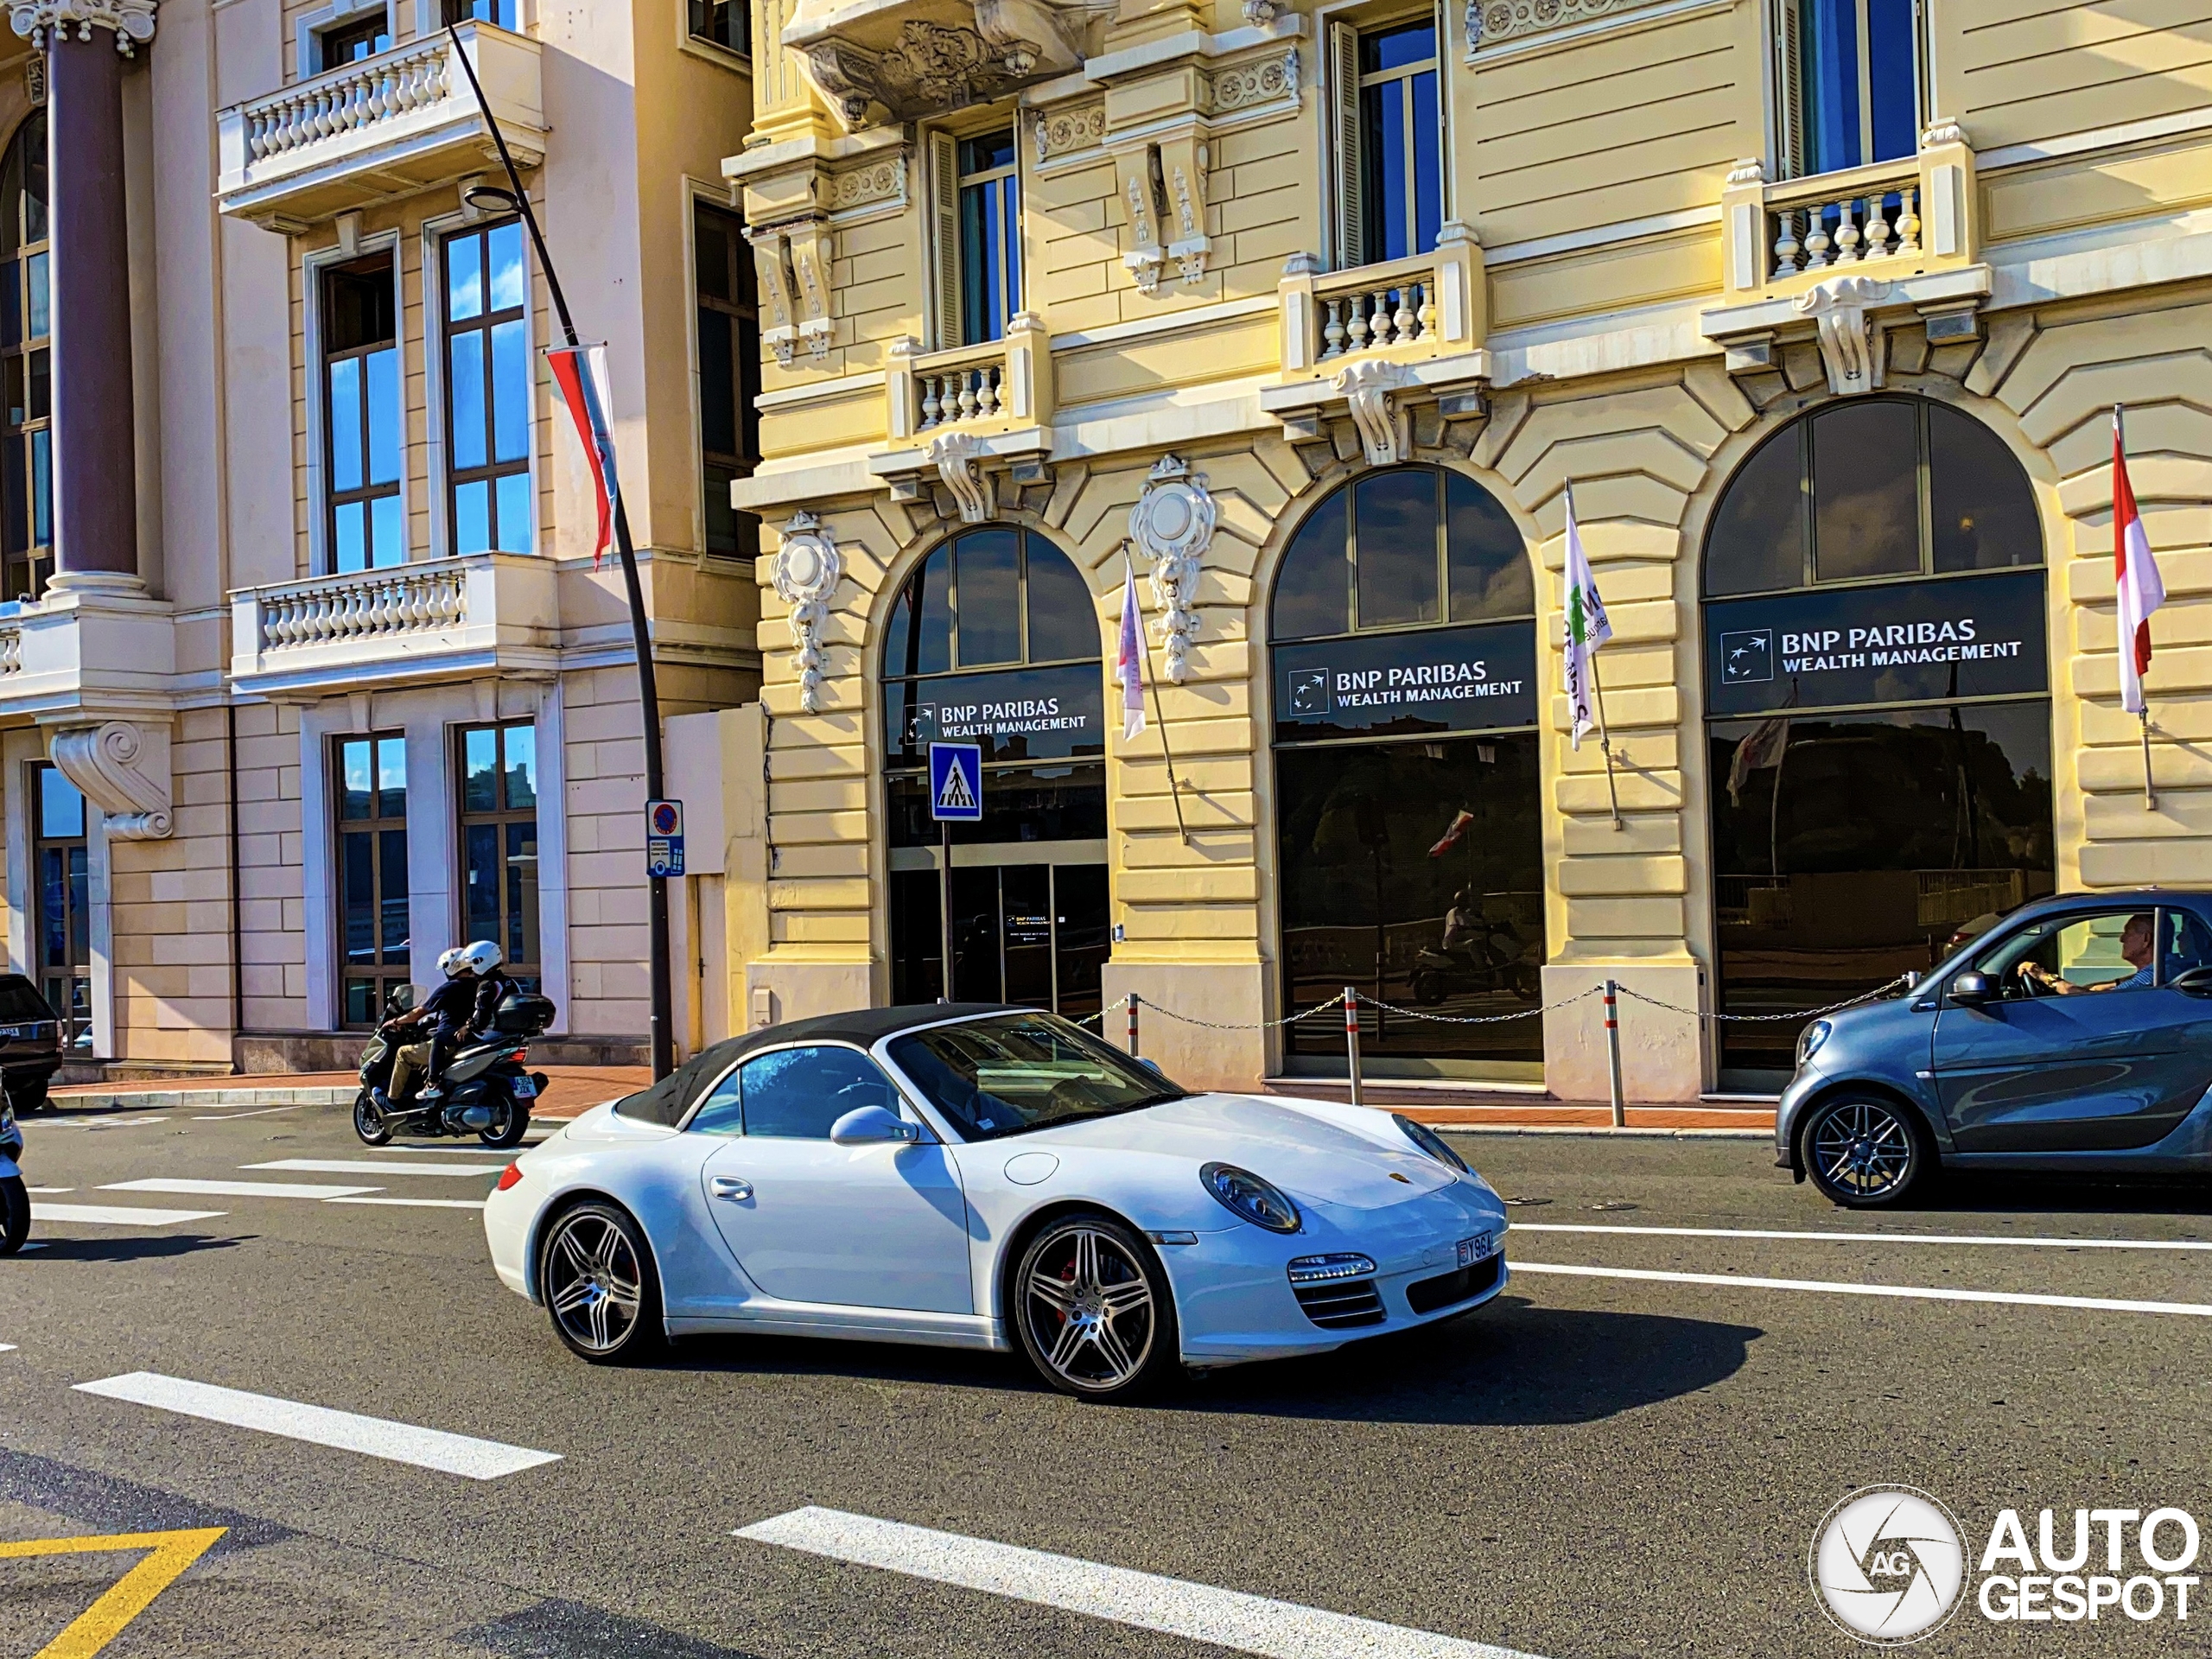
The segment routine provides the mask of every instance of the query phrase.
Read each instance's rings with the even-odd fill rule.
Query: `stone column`
[[[138,589],[131,340],[122,93],[124,59],[154,34],[154,0],[43,0],[13,10],[11,22],[48,54],[55,517],[58,587]]]

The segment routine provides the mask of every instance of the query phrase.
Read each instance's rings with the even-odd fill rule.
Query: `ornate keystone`
[[[1203,474],[1192,474],[1181,459],[1168,454],[1153,467],[1142,496],[1129,512],[1129,534],[1137,550],[1153,562],[1150,582],[1161,612],[1167,676],[1179,685],[1187,679],[1189,646],[1196,629],[1194,602],[1204,557],[1215,528],[1217,513]]]
[[[1334,390],[1346,397],[1351,416],[1359,432],[1368,462],[1374,466],[1394,465],[1404,461],[1410,448],[1402,412],[1395,407],[1393,394],[1418,384],[1416,377],[1401,365],[1380,359],[1356,362],[1341,371],[1332,382]]]
[[[833,539],[813,512],[800,510],[783,529],[781,543],[772,567],[775,589],[791,607],[791,625],[795,643],[794,661],[799,671],[801,711],[809,714],[817,712],[822,677],[821,630],[827,616],[827,604],[843,574],[842,559]]]
[[[1866,308],[1888,299],[1891,284],[1878,278],[1849,275],[1823,282],[1801,296],[1793,308],[1815,321],[1821,354],[1832,392],[1840,397],[1878,390],[1883,384],[1885,353],[1882,326],[1867,319]]]
[[[963,522],[972,524],[982,524],[991,517],[993,507],[991,482],[981,466],[990,452],[988,446],[970,433],[959,432],[943,435],[931,441],[926,454],[957,502]]]

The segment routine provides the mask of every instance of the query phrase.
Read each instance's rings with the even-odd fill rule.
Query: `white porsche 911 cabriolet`
[[[1051,1014],[993,1006],[937,1004],[825,1016],[752,1033],[710,1047],[651,1089],[591,1110],[518,1160],[501,1176],[484,1212],[493,1262],[507,1286],[547,1307],[560,1340],[592,1362],[634,1359],[672,1336],[747,1331],[1008,1350],[1017,1345],[1053,1387],[1092,1399],[1128,1395],[1173,1370],[1307,1353],[1464,1313],[1496,1296],[1505,1283],[1502,1200],[1433,1130],[1370,1109],[1291,1098],[1185,1093],[1154,1070]]]

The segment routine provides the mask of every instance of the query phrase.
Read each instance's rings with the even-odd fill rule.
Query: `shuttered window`
[[[1438,27],[1432,16],[1363,31],[1344,24],[1331,24],[1329,44],[1333,180],[1338,203],[1338,265],[1341,268],[1404,257],[1433,250],[1445,213],[1445,136]]]
[[[1807,176],[1913,155],[1923,114],[1921,16],[1917,0],[1777,0],[1775,20],[1776,80],[1779,92],[1777,169],[1785,176]]]

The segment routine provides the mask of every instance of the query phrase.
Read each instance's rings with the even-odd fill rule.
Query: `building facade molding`
[[[1150,582],[1160,611],[1166,676],[1173,683],[1182,684],[1188,679],[1191,644],[1198,628],[1195,606],[1204,556],[1212,540],[1218,512],[1203,474],[1195,474],[1173,453],[1164,455],[1152,468],[1142,495],[1129,511],[1129,539],[1151,564]]]
[[[156,28],[156,0],[31,0],[10,7],[10,25],[16,35],[29,39],[41,53],[67,37],[69,25],[75,24],[78,40],[90,41],[95,27],[112,30],[117,51],[125,57],[134,55],[136,47],[151,42]]]
[[[811,511],[796,512],[782,531],[781,544],[772,562],[772,583],[778,594],[790,607],[790,623],[794,645],[791,659],[798,671],[801,710],[810,715],[818,711],[823,660],[821,630],[828,614],[828,604],[843,575],[843,562],[835,540]]]
[[[169,731],[166,724],[111,719],[94,726],[67,726],[52,730],[48,752],[55,765],[101,812],[107,836],[122,840],[167,839],[173,832]]]

